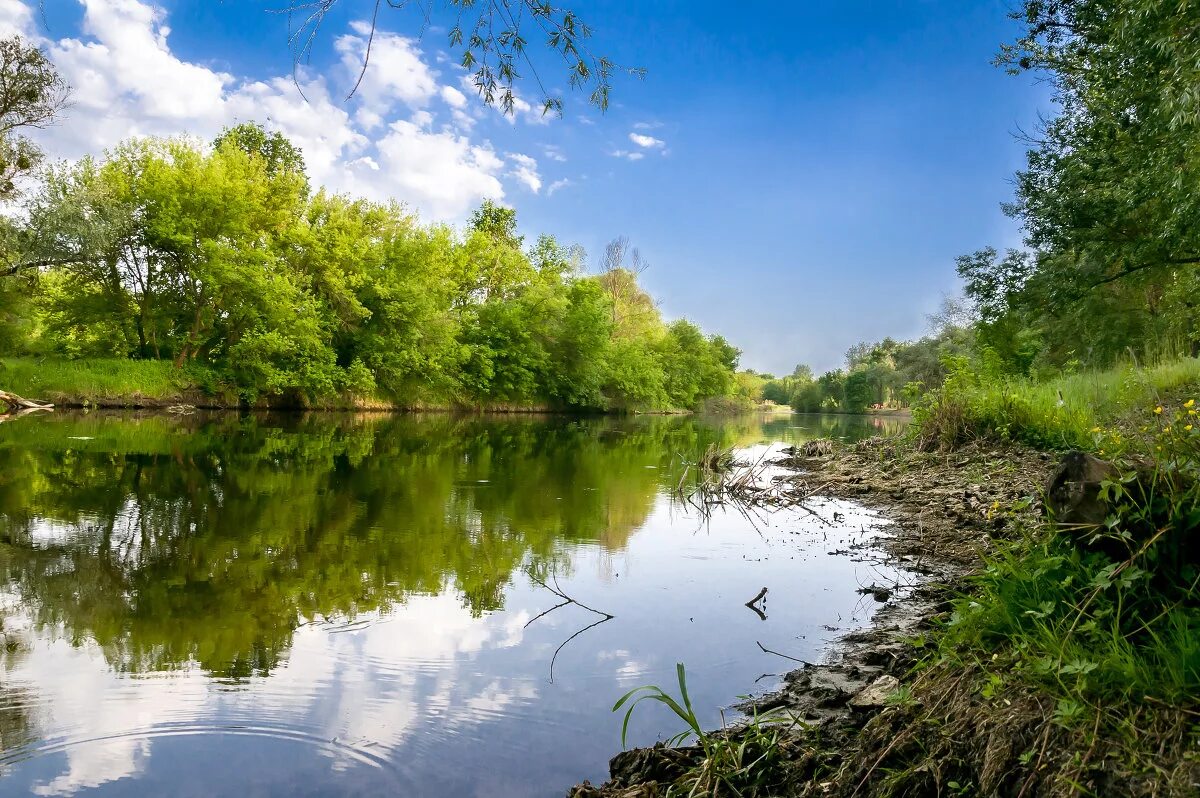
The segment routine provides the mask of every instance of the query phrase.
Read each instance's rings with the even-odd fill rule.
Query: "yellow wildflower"
[[[1193,424],[1188,424],[1183,428],[1187,431],[1191,431],[1193,428]]]
[[[1163,407],[1160,405],[1161,406],[1156,406],[1153,411],[1155,415],[1161,415],[1163,411]]]
[[[1183,407],[1189,409],[1193,408],[1196,403],[1196,399],[1190,399],[1184,403]]]
[[[1101,432],[1101,428],[1098,426],[1096,426],[1091,429],[1092,434],[1093,433],[1097,433]]]

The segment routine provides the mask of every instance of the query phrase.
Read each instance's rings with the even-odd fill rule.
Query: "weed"
[[[657,686],[651,685],[638,687],[622,696],[613,707],[614,713],[627,706],[622,726],[622,745],[626,748],[628,725],[633,711],[642,701],[651,700],[665,705],[684,722],[685,728],[665,741],[676,748],[694,737],[701,757],[668,791],[667,795],[714,796],[725,794],[747,797],[770,794],[771,783],[779,774],[780,746],[784,725],[792,723],[791,719],[778,713],[754,713],[743,727],[732,730],[724,726],[717,732],[705,731],[694,711],[688,695],[684,665],[680,662],[677,666],[679,700]]]

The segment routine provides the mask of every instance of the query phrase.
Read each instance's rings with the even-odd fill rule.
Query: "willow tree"
[[[43,158],[42,149],[26,135],[52,123],[62,110],[68,97],[68,87],[43,52],[16,36],[0,39],[0,203],[9,203],[17,197],[22,182],[33,174]],[[11,336],[6,333],[25,316],[20,311],[27,297],[29,275],[43,264],[38,258],[28,256],[21,231],[7,216],[0,216],[0,347]],[[0,400],[0,405],[19,406],[19,397]]]
[[[991,296],[1008,295],[1000,310],[1014,312],[1045,329],[1060,351],[1057,358],[1109,359],[1129,346],[1156,345],[1163,339],[1187,339],[1194,355],[1200,353],[1197,303],[1200,291],[1200,203],[1200,91],[1200,6],[1193,2],[1164,3],[1159,0],[1028,0],[1012,15],[1024,26],[1022,37],[1002,49],[998,62],[1014,73],[1033,71],[1049,78],[1059,110],[1032,141],[1026,168],[1017,175],[1016,200],[1009,209],[1023,223],[1031,260],[984,251],[967,260],[968,288]]]
[[[369,65],[381,9],[407,9],[418,15],[422,30],[437,21],[448,26],[447,43],[458,55],[460,65],[469,71],[481,99],[489,105],[497,105],[506,113],[513,114],[519,102],[513,86],[523,77],[536,84],[542,112],[562,115],[563,97],[546,86],[530,49],[559,60],[569,88],[587,92],[589,103],[603,111],[609,106],[613,77],[620,72],[641,78],[646,73],[643,68],[622,66],[591,49],[593,29],[571,9],[538,0],[430,0],[412,5],[402,0],[294,0],[287,8],[292,30],[290,40],[296,65],[307,58],[328,14],[338,5],[369,9],[370,25],[359,84]]]

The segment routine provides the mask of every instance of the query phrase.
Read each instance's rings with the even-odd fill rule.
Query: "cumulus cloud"
[[[296,81],[289,74],[253,81],[181,58],[172,50],[166,10],[146,0],[79,0],[84,15],[77,35],[53,39],[37,33],[33,0],[0,0],[0,35],[19,33],[43,47],[72,89],[72,103],[61,123],[38,134],[51,156],[73,158],[107,149],[130,137],[188,134],[211,140],[225,125],[257,120],[289,137],[302,149],[314,183],[378,199],[396,198],[431,217],[453,221],[484,198],[499,199],[504,195],[503,179],[510,179],[537,192],[542,187],[535,163],[506,163],[486,140],[472,140],[472,126],[481,113],[458,86],[458,72],[449,73],[444,84],[414,40],[382,31],[376,33],[367,70],[350,102],[342,100],[359,79],[370,27],[358,22],[332,41],[337,63],[328,76],[301,72]],[[535,121],[528,103],[520,102],[521,119]]]
[[[643,148],[658,149],[665,147],[665,143],[663,140],[647,135],[630,132],[629,136],[629,140],[636,145]]]
[[[508,173],[534,193],[538,193],[542,185],[542,180],[538,171],[538,165],[536,160],[528,155],[513,153],[509,153],[508,157],[514,168]]]
[[[385,176],[382,185],[378,179],[368,191],[378,197],[381,188],[396,187],[395,195],[400,197],[421,196],[423,208],[439,219],[457,217],[480,199],[500,199],[505,194],[499,176],[505,164],[488,145],[474,145],[465,137],[446,131],[435,133],[425,131],[410,121],[399,120],[391,124],[388,134],[375,144],[379,154],[379,169],[371,174]]]

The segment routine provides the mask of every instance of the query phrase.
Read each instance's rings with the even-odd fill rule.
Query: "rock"
[[[1073,451],[1066,454],[1059,466],[1051,476],[1046,488],[1046,509],[1060,527],[1082,528],[1090,532],[1094,528],[1103,525],[1109,513],[1108,504],[1100,496],[1102,481],[1119,479],[1120,474],[1115,465],[1081,451]]]
[[[809,457],[824,457],[832,454],[834,450],[834,446],[833,441],[826,439],[817,439],[805,443],[801,449],[804,456]]]
[[[894,693],[900,686],[900,682],[896,677],[889,675],[883,675],[855,695],[849,702],[850,706],[859,709],[870,709],[882,707],[886,705],[888,697]]]
[[[670,748],[658,742],[654,747],[629,750],[619,753],[610,760],[610,776],[613,784],[625,786],[656,782],[669,784],[680,778],[699,757],[699,752],[695,747],[679,748]]]

